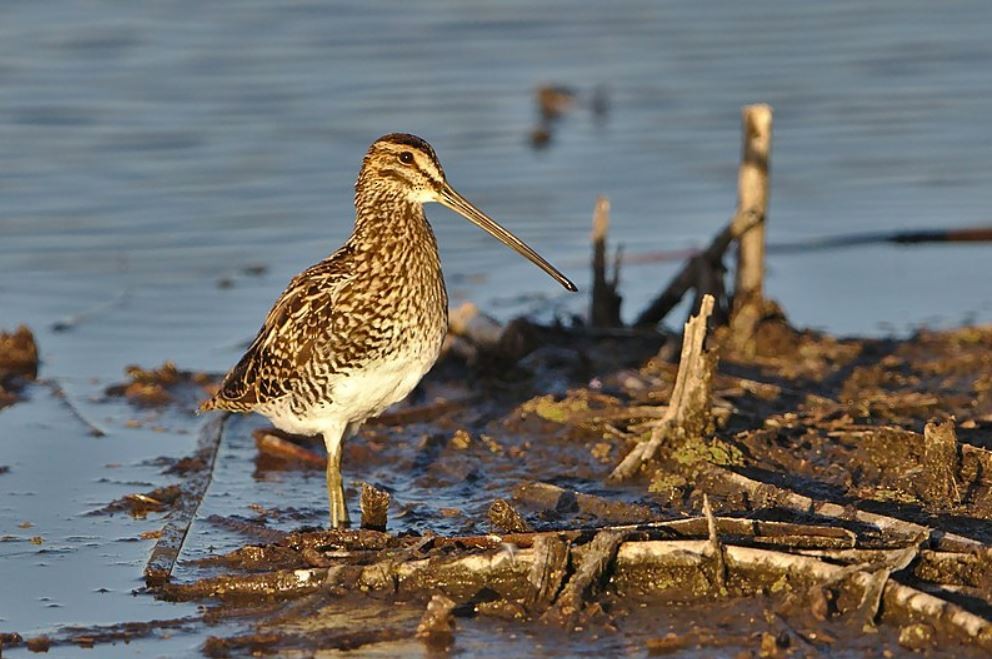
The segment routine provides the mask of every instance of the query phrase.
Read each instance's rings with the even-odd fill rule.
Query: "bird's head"
[[[447,181],[442,167],[432,147],[423,138],[403,133],[393,133],[381,137],[373,143],[366,154],[356,187],[356,204],[364,203],[358,198],[367,195],[368,200],[386,197],[401,198],[410,203],[438,202],[486,231],[542,269],[569,291],[577,291],[575,285],[529,246],[500,225],[454,190]]]
[[[402,133],[393,133],[380,138],[373,143],[366,154],[358,181],[358,189],[372,188],[379,192],[402,197],[412,202],[421,203],[440,201],[440,196],[447,185],[443,169],[432,147],[425,140],[413,135]]]

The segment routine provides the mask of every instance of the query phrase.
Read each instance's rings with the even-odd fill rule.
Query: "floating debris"
[[[106,388],[105,394],[112,397],[125,397],[131,404],[141,407],[162,407],[173,404],[189,405],[191,414],[195,407],[196,401],[210,391],[217,381],[216,377],[203,373],[179,370],[172,361],[166,361],[160,367],[148,370],[136,365],[127,366],[124,370],[130,381],[126,383],[113,385]]]
[[[138,493],[128,494],[91,514],[112,514],[118,512],[126,512],[136,518],[144,518],[151,512],[163,512],[171,509],[177,502],[181,494],[181,489],[179,485],[171,485],[156,488],[146,493]]]
[[[603,85],[596,85],[591,93],[585,94],[565,85],[545,84],[537,87],[534,96],[539,123],[531,130],[529,137],[530,144],[536,149],[543,149],[551,144],[558,124],[578,106],[588,108],[596,122],[603,123],[609,111],[608,89]]]
[[[574,107],[576,100],[576,92],[568,87],[557,85],[541,85],[537,89],[535,94],[539,112],[544,119],[555,119],[564,115]]]

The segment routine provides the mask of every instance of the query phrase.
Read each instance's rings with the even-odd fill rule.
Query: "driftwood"
[[[716,353],[703,350],[707,329],[707,323],[714,307],[714,298],[708,295],[703,298],[698,314],[690,319],[685,326],[680,363],[671,400],[664,416],[655,426],[648,441],[637,445],[611,473],[610,479],[614,481],[624,480],[634,475],[644,463],[652,459],[662,443],[679,438],[698,437],[704,435],[711,424],[711,382],[717,359]]]
[[[710,538],[714,528],[726,542],[744,546],[785,547],[792,551],[836,552],[844,561],[853,550],[858,537],[848,529],[832,526],[712,516],[592,528],[461,536],[400,537],[369,530],[340,530],[287,534],[268,545],[246,547],[225,555],[199,561],[202,566],[219,565],[247,570],[250,574],[213,577],[186,584],[162,583],[158,589],[167,598],[185,600],[211,597],[238,598],[262,595],[275,597],[294,596],[314,591],[322,580],[340,581],[348,575],[355,578],[353,562],[366,563],[370,553],[383,552],[386,557],[365,575],[370,578],[376,574],[388,581],[390,571],[401,563],[419,561],[427,552],[486,551],[495,561],[510,548],[509,555],[514,558],[523,549],[534,549],[539,560],[549,564],[531,570],[528,579],[544,593],[538,600],[557,590],[562,578],[553,574],[569,562],[559,546],[582,545],[603,531],[621,535],[629,540]],[[956,559],[969,560],[971,555],[957,554]],[[902,543],[904,537],[897,535],[893,541]],[[267,568],[268,572],[258,573],[258,568]]]
[[[592,240],[593,244],[593,281],[590,314],[590,322],[593,327],[602,328],[622,327],[620,312],[622,298],[618,292],[620,263],[620,249],[617,250],[612,277],[607,276],[607,237],[610,218],[609,214],[610,206],[609,200],[604,196],[599,196],[596,201],[593,218]]]
[[[534,560],[528,573],[528,581],[534,590],[529,602],[532,608],[537,611],[543,610],[553,602],[557,596],[567,571],[570,552],[568,544],[555,534],[542,534],[535,541],[533,545]]]
[[[992,649],[992,623],[949,602],[911,587],[886,579],[882,589],[886,617],[895,621],[915,620],[921,617],[943,625],[961,639],[974,642],[982,648]],[[873,581],[872,573],[836,566],[813,558],[774,551],[729,545],[724,548],[729,572],[766,570],[770,573],[803,578],[829,585],[845,580],[861,592],[863,601]],[[630,563],[646,565],[680,567],[701,567],[709,562],[710,541],[650,541],[625,543],[618,552],[617,561],[620,566]]]
[[[530,611],[530,615],[569,626],[579,623],[586,611],[592,616],[602,609],[595,604],[614,593],[671,598],[680,601],[783,591],[800,600],[827,589],[850,594],[833,602],[840,613],[863,617],[865,622],[873,622],[880,610],[884,621],[903,624],[923,620],[953,637],[992,650],[992,623],[943,598],[939,589],[927,587],[933,593],[891,581],[890,576],[913,565],[918,551],[915,543],[891,550],[854,556],[855,549],[819,549],[816,557],[791,550],[747,547],[721,534],[721,519],[711,514],[697,520],[704,530],[701,540],[641,539],[638,532],[613,528],[592,532],[584,538],[566,539],[563,532],[530,533],[531,545],[507,549],[508,536],[491,538],[496,547],[481,554],[466,538],[447,538],[443,545],[454,549],[426,558],[387,550],[382,559],[368,564],[366,552],[351,557],[336,550],[332,566],[207,579],[193,584],[165,584],[163,593],[177,599],[268,597],[296,597],[326,589],[391,592],[403,597],[429,595],[448,598],[434,608],[450,612],[456,603],[473,601],[481,590],[504,602],[506,606],[477,607],[477,611]],[[974,554],[942,554],[940,561],[974,560]],[[358,535],[327,532],[319,537],[349,537]],[[845,562],[849,565],[834,565],[821,559]],[[935,561],[923,552],[920,560]],[[396,539],[413,544],[417,538]],[[569,575],[569,562],[577,566]]]
[[[700,473],[704,487],[707,481],[720,483],[725,487],[746,494],[752,508],[778,506],[802,512],[839,520],[854,520],[875,526],[881,531],[900,535],[907,540],[922,535],[933,547],[946,551],[968,551],[984,548],[983,544],[975,540],[951,533],[930,529],[921,525],[888,516],[868,512],[828,502],[820,502],[787,489],[752,479],[717,465],[708,464],[702,467]]]
[[[609,523],[627,523],[652,520],[657,516],[649,507],[564,489],[549,483],[525,482],[515,487],[513,493],[514,499],[535,507],[560,513],[579,512]]]

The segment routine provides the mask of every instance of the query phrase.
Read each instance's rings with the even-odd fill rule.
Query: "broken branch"
[[[679,435],[684,438],[701,436],[711,424],[711,384],[717,358],[716,354],[703,350],[708,320],[713,311],[714,298],[707,294],[702,300],[699,312],[686,323],[684,332],[681,357],[671,400],[665,415],[654,428],[648,441],[635,446],[610,475],[610,480],[617,481],[624,480],[634,475],[642,465],[653,458],[661,444]]]

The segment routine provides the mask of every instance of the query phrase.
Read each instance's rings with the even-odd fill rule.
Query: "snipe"
[[[458,194],[449,184],[430,144],[410,134],[389,134],[375,141],[367,152],[356,185],[354,231],[344,245],[328,257],[295,277],[277,300],[247,352],[225,378],[219,391],[199,409],[262,413],[281,431],[322,436],[327,449],[327,485],[332,527],[347,525],[348,517],[340,470],[341,440],[355,432],[364,421],[406,397],[438,358],[447,329],[447,298],[435,237],[424,213],[423,203],[438,202],[463,216],[532,261],[570,291],[577,290],[574,284],[533,250]]]

